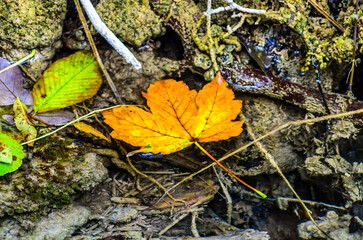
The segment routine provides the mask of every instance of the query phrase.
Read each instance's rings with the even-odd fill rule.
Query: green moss
[[[62,24],[66,11],[66,0],[60,0],[56,1],[48,0],[30,0],[26,1],[18,0],[2,0],[0,6],[0,48],[5,49],[3,50],[14,48],[12,47],[31,49],[40,46],[47,46],[52,44],[56,39],[60,38],[62,31]]]
[[[71,150],[66,147],[70,146],[73,142],[69,139],[67,139],[63,140],[58,138],[48,137],[50,138],[44,138],[36,142],[35,147],[36,148],[36,152],[38,152],[42,159],[43,159],[47,162],[56,162],[63,163],[69,161],[70,161]]]
[[[161,35],[164,31],[161,20],[150,8],[148,1],[122,0],[101,0],[96,9],[102,19],[109,28],[112,31],[124,41],[135,46],[140,46],[145,43],[147,39]]]
[[[352,62],[354,22],[353,15],[355,10],[353,6],[342,5],[342,9],[335,20],[341,24],[345,30],[344,33],[339,30],[325,17],[320,13],[310,4],[307,5],[305,0],[289,0],[277,2],[269,6],[267,1],[260,0],[254,1],[235,0],[235,2],[244,7],[267,10],[263,20],[276,22],[282,25],[286,25],[295,31],[299,35],[300,35],[305,43],[307,50],[305,61],[305,65],[301,71],[306,71],[315,62],[319,64],[320,68],[325,68],[330,60],[335,60],[340,62]],[[329,14],[331,13],[326,1],[317,1],[323,10]],[[363,34],[358,29],[358,37],[357,42],[361,51],[363,50],[362,46],[363,42]],[[358,27],[363,21],[362,11],[358,12]],[[250,23],[254,24],[254,20]],[[264,41],[262,38],[260,41]]]
[[[352,61],[352,35],[343,34],[323,16],[314,9],[310,4],[306,10],[306,1],[293,1],[287,1],[280,7],[273,9],[268,9],[265,18],[271,20],[276,21],[282,24],[285,24],[296,31],[301,36],[305,43],[308,51],[307,52],[305,61],[305,65],[302,69],[302,71],[306,71],[310,65],[317,61],[321,69],[327,67],[327,62],[333,59],[337,60],[339,62],[348,62]],[[352,26],[343,26],[346,28],[346,32],[349,32]],[[329,8],[323,5],[324,10],[329,13]],[[310,16],[313,11],[316,15],[314,16]]]

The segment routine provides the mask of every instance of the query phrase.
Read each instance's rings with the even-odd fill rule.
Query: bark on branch
[[[308,111],[313,113],[326,114],[326,109],[323,103],[321,95],[317,88],[308,87],[288,81],[286,81],[276,77],[268,77],[262,73],[255,70],[243,67],[239,65],[234,65],[230,67],[225,67],[221,69],[222,75],[230,84],[235,91],[262,95],[281,100],[295,105]],[[359,101],[340,94],[329,92],[325,92],[325,97],[330,110],[332,114],[340,113],[348,111],[358,110],[363,108],[363,101]],[[351,117],[355,125],[363,125],[363,114],[357,114]]]

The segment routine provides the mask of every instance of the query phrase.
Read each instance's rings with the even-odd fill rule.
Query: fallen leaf
[[[69,111],[60,110],[57,110],[53,111],[36,114],[34,117],[41,120],[46,123],[50,125],[59,125],[67,123],[71,121],[75,116],[75,114]],[[2,118],[11,124],[15,124],[13,115],[3,115]],[[31,111],[30,107],[28,111]],[[33,121],[37,121],[34,118]]]
[[[96,94],[102,83],[102,77],[99,71],[97,61],[91,52],[80,51],[67,57],[61,59],[53,63],[43,74],[39,81],[34,85],[33,92],[33,102],[34,100],[33,108],[35,113],[44,112],[67,107],[83,101],[90,98]]]
[[[14,121],[17,128],[26,139],[28,141],[35,139],[37,135],[37,132],[34,126],[33,127],[27,115],[28,114],[28,110],[25,104],[22,103],[17,97],[13,105],[14,117]],[[28,144],[29,146],[33,146],[34,142]]]
[[[41,120],[48,124],[53,125],[58,125],[67,123],[71,121],[75,116],[75,114],[69,111],[60,110],[57,110],[48,112],[42,113],[40,113],[35,115],[36,118]]]
[[[0,74],[0,78],[4,83],[4,84],[0,82],[0,106],[12,105],[16,99],[15,96],[19,97],[22,102],[28,105],[32,105],[32,99],[31,95],[28,91],[23,88],[23,79],[20,67],[16,66]],[[10,64],[6,59],[0,58],[0,69],[3,69],[9,66]]]
[[[21,165],[22,164],[22,160],[25,156],[24,152],[23,151],[22,145],[15,140],[11,137],[3,133],[0,133],[0,176],[2,176],[6,174],[7,173],[12,172],[18,169]]]
[[[78,128],[77,129],[86,133],[88,133],[105,140],[108,142],[110,142],[110,140],[106,137],[99,131],[91,126],[85,123],[81,122],[75,122],[77,123],[73,123],[74,127]]]
[[[137,152],[146,152],[166,154],[181,150],[189,146],[195,142],[204,142],[224,140],[234,136],[238,136],[242,131],[242,127],[243,121],[233,121],[241,111],[242,101],[238,100],[234,100],[234,94],[232,90],[227,88],[228,85],[218,73],[212,82],[208,83],[198,93],[194,90],[190,90],[185,83],[176,81],[171,79],[158,81],[151,85],[146,93],[142,93],[147,100],[147,104],[150,108],[150,112],[135,106],[124,107],[123,106],[103,112],[106,123],[111,126],[114,130],[111,134],[112,137],[122,140],[132,145],[141,147]]]

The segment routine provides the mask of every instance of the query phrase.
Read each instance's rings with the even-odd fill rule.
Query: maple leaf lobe
[[[137,152],[146,152],[168,154],[184,149],[194,143],[195,141],[204,142],[224,140],[234,136],[238,136],[242,131],[242,127],[243,121],[233,121],[240,112],[242,105],[242,101],[238,100],[234,100],[234,94],[232,90],[227,88],[228,84],[223,79],[219,73],[213,81],[207,84],[198,93],[194,90],[190,90],[188,86],[183,82],[170,79],[158,81],[150,85],[147,93],[143,93],[151,112],[149,112],[135,106],[124,107],[123,106],[103,112],[106,123],[111,126],[114,130],[111,134],[112,137],[122,140],[132,145],[141,147]]]

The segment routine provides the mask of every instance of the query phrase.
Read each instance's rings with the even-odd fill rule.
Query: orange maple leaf
[[[147,104],[150,108],[150,112],[135,106],[119,107],[104,112],[105,122],[114,129],[110,136],[124,141],[132,145],[141,147],[142,148],[133,152],[146,152],[168,154],[181,150],[197,142],[205,142],[225,140],[238,135],[242,132],[242,127],[243,121],[233,121],[241,111],[242,101],[238,100],[234,100],[235,96],[232,90],[227,88],[228,85],[219,72],[212,82],[208,83],[198,93],[194,90],[190,90],[185,83],[176,81],[171,79],[158,81],[151,85],[146,93],[142,94],[147,100]]]
[[[150,111],[146,111],[136,106],[122,106],[103,112],[106,123],[111,126],[114,130],[111,134],[112,137],[122,140],[132,145],[141,147],[142,148],[128,154],[129,156],[136,152],[144,152],[168,154],[184,149],[194,143],[208,156],[232,176],[240,182],[265,198],[266,195],[244,182],[207,152],[198,142],[204,142],[225,140],[238,135],[242,132],[242,127],[243,121],[233,121],[241,111],[242,101],[238,100],[234,100],[235,96],[232,90],[227,88],[228,85],[219,72],[212,82],[208,83],[198,93],[194,90],[190,90],[185,83],[176,81],[171,79],[158,81],[151,85],[146,93],[142,94],[147,100]]]

